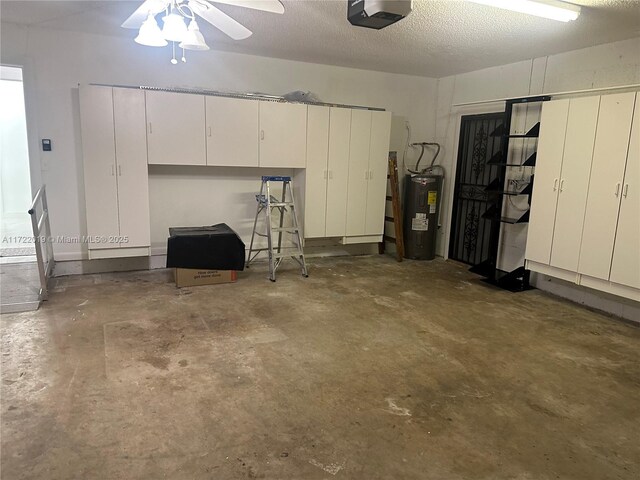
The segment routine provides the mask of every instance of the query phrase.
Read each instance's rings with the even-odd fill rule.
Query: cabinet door
[[[128,241],[121,243],[120,247],[148,247],[150,243],[150,224],[148,180],[145,103],[144,90],[113,88],[113,109],[115,128],[115,143],[117,172],[120,237],[127,237]]]
[[[369,161],[369,182],[367,192],[367,201],[365,235],[382,235],[384,231],[384,222],[386,201],[387,181],[389,148],[391,121],[391,112],[372,111]]]
[[[325,237],[325,225],[327,196],[329,125],[329,107],[315,106],[308,106],[307,133],[307,162],[306,169],[304,234],[305,238],[317,238]]]
[[[352,110],[351,127],[347,201],[346,230],[346,236],[366,235],[366,218],[367,192],[369,173],[369,158],[371,131],[371,111],[363,110]]]
[[[207,148],[207,165],[258,167],[258,101],[222,97],[206,96]]]
[[[307,106],[302,104],[295,104],[272,102],[259,102],[259,119],[260,130],[259,163],[260,167],[306,168],[306,150]]]
[[[561,174],[550,265],[574,272],[577,271],[585,210],[593,152],[600,100],[599,96],[573,99],[570,102]]]
[[[529,260],[548,265],[550,261],[559,184],[569,106],[569,99],[545,102],[542,107],[540,132],[537,150],[536,168],[534,182],[525,258]]]
[[[622,198],[615,241],[611,271],[610,281],[620,284],[640,289],[640,96],[636,99],[632,130],[622,192]]]
[[[326,237],[340,237],[345,236],[349,166],[349,161],[352,109],[332,107],[330,113],[329,147],[328,162],[327,204],[326,217]]]
[[[89,249],[116,248],[119,246],[108,241],[108,237],[119,236],[117,187],[116,176],[114,127],[113,106],[113,92],[111,87],[88,86],[81,86],[79,91],[80,101],[81,127],[87,226],[87,234],[92,237],[102,238],[102,241],[89,243]]]
[[[148,128],[148,164],[186,165],[206,165],[205,118],[205,97],[201,95],[156,91],[146,91],[146,109]]]
[[[601,279],[608,280],[610,272],[624,173],[628,149],[635,97],[635,92],[602,96],[598,121],[585,217],[578,273]]]

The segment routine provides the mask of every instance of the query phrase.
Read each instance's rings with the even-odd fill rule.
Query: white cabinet
[[[345,237],[345,230],[351,118],[351,110],[346,108],[315,106],[308,106],[307,142],[307,162],[305,178],[305,225],[304,238]]]
[[[302,104],[296,104],[262,101],[259,104],[259,126],[260,130],[259,161],[259,167],[292,168],[305,168],[306,162],[307,105]]]
[[[567,270],[576,271],[578,265],[588,186],[589,182],[600,99],[598,96],[572,99],[570,103],[558,191],[557,209],[555,215],[555,226],[553,232],[553,240],[550,265]]]
[[[205,125],[205,97],[201,95],[159,91],[146,91],[146,108],[148,135],[148,164],[185,165],[205,165],[207,158],[206,154]]]
[[[206,123],[207,145],[206,164],[216,166],[231,166],[258,167],[258,120],[259,110],[257,101],[224,97],[206,96]]]
[[[90,238],[88,245],[90,258],[103,258],[148,255],[150,242],[146,131],[144,92],[140,90],[93,86],[82,86],[80,90],[80,109],[87,224],[87,234]]]
[[[630,143],[623,183],[621,189],[621,202],[613,253],[613,259],[611,268],[610,281],[619,284],[640,289],[640,98],[636,98]]]
[[[350,145],[347,197],[346,236],[354,236],[365,235],[366,220],[367,190],[369,175],[369,151],[371,135],[371,111],[365,110],[352,110]]]
[[[326,237],[338,237],[345,236],[347,203],[347,197],[351,127],[352,109],[331,107],[330,112],[328,155],[326,225]]]
[[[365,228],[365,235],[382,235],[384,231],[384,221],[386,201],[387,178],[391,121],[391,112],[372,111],[369,159],[369,171],[367,191],[367,204]]]
[[[351,118],[351,131],[347,199],[346,236],[382,236],[384,227],[384,215],[387,179],[386,179],[391,120],[391,114],[387,112],[360,110],[353,110]]]
[[[304,238],[320,238],[326,236],[327,185],[328,171],[329,129],[330,114],[329,107],[315,106],[309,106],[307,124],[307,162],[305,176],[305,191]]]
[[[550,264],[556,209],[567,121],[569,109],[569,99],[546,102],[542,107],[536,165],[526,248],[525,258],[546,265]]]
[[[543,106],[540,136],[526,253],[527,267],[532,270],[606,292],[640,301],[640,105],[634,92],[547,102]]]
[[[601,102],[593,158],[585,218],[581,251],[578,273],[605,280],[609,279],[620,201],[622,194],[625,168],[629,146],[629,140],[635,100],[635,92],[603,96]]]

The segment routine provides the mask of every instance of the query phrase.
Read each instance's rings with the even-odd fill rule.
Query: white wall
[[[404,140],[404,119],[411,121],[416,137],[430,138],[435,131],[435,105],[437,81],[432,79],[213,51],[191,53],[187,64],[170,65],[168,50],[143,47],[128,39],[24,27],[1,23],[1,63],[24,66],[25,85],[34,189],[42,182],[47,183],[53,235],[86,235],[77,84],[92,83],[198,88],[245,92],[257,92],[280,95],[293,90],[313,91],[322,101],[380,107],[394,112],[393,146],[401,145]],[[150,171],[150,193],[153,247],[165,245],[168,225],[192,225],[225,222],[245,232],[246,223],[254,216],[253,190],[259,187],[259,171],[252,169],[183,169],[152,167]],[[58,260],[86,258],[86,250],[75,244],[56,244],[55,253]],[[41,152],[38,143],[41,137],[53,139],[52,152]]]
[[[452,107],[456,104],[538,94],[640,84],[640,37],[635,39],[607,44],[444,78],[438,79],[438,91],[436,129],[436,140],[444,145],[441,160],[448,173],[445,183],[444,226],[439,233],[438,254],[447,256],[457,149],[462,115],[504,111],[504,102],[490,103],[476,106]],[[637,305],[629,306],[628,302],[616,302],[595,292],[569,285],[559,286],[556,281],[539,275],[536,284],[542,288],[559,292],[576,301],[626,317],[640,315]],[[527,229],[526,224],[514,225],[504,225],[501,239],[499,265],[505,270],[510,270],[523,264]],[[518,117],[515,129],[522,133],[537,120],[536,106],[530,108]],[[513,176],[522,175],[521,169],[510,169]]]

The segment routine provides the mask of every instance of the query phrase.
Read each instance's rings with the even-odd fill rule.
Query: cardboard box
[[[175,268],[174,276],[176,285],[178,287],[182,287],[208,285],[237,282],[237,271],[233,270],[209,270],[193,269]]]

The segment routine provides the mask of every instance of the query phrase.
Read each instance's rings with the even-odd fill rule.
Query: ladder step
[[[271,231],[275,232],[286,231],[294,232],[298,232],[299,228],[297,227],[273,227],[272,226]]]
[[[272,256],[272,258],[276,259],[283,258],[302,258],[303,256],[303,254],[294,254],[278,253],[274,253]]]
[[[291,202],[276,202],[278,203],[271,202],[270,205],[272,207],[284,207],[289,206],[293,207],[295,203]]]

